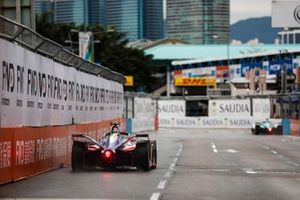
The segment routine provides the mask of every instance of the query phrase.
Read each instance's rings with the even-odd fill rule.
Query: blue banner
[[[241,66],[241,77],[245,77],[246,74],[249,70],[250,72],[250,69],[260,68],[260,70],[263,66],[263,64],[258,62],[259,63],[242,63]]]
[[[285,63],[287,66],[287,72],[288,74],[293,73],[293,61],[291,60],[277,60],[275,61],[270,61],[269,64],[269,68],[268,70],[270,75],[274,75],[280,73],[281,73],[282,68]]]

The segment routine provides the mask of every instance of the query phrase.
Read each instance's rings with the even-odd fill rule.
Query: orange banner
[[[110,125],[111,122],[120,121],[122,130],[125,130],[125,123],[124,119],[115,119],[117,120],[104,121],[96,123],[63,126],[51,127],[41,127],[33,128],[29,127],[15,128],[0,128],[0,184],[18,180],[38,174],[54,168],[68,165],[70,162],[72,145],[71,134],[81,133],[86,134],[98,140],[102,137],[102,135],[109,131]]]
[[[296,84],[300,84],[300,68],[297,68],[296,71],[296,82],[295,80]]]
[[[175,86],[214,86],[215,88],[216,84],[216,79],[212,78],[176,78],[175,81]]]
[[[296,135],[300,136],[300,120],[290,120],[290,127],[291,135]]]

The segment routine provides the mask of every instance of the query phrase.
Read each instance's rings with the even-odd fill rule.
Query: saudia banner
[[[33,53],[14,44],[0,39],[0,123],[1,127],[30,126],[62,125],[74,123],[82,123],[91,122],[121,117],[123,109],[123,87],[121,84],[92,75],[80,72],[70,67],[66,67],[49,59]]]
[[[186,111],[185,101],[183,100],[159,100],[158,103],[158,116],[161,117],[185,117],[185,109]]]
[[[249,99],[246,99],[242,100],[210,100],[209,103],[209,116],[212,117],[223,117],[236,116],[243,117],[250,116],[251,112],[250,101]]]

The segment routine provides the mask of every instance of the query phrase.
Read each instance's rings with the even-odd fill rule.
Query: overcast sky
[[[272,0],[230,0],[231,6],[231,12],[230,10],[231,16],[231,24],[232,24],[240,20],[254,17],[271,16],[271,4]]]

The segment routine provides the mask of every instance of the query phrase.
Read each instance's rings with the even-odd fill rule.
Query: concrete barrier
[[[261,118],[261,119],[250,117],[159,117],[159,127],[162,128],[247,128],[247,129],[252,127],[255,122],[261,122],[265,120],[266,119]],[[271,119],[271,121],[275,124],[281,123],[281,119]]]
[[[154,131],[155,129],[155,118],[135,118],[133,119],[132,120],[132,131],[130,132],[135,133],[145,131]]]
[[[66,165],[70,163],[72,145],[71,134],[86,134],[98,140],[102,137],[102,135],[109,131],[111,121],[121,121],[121,130],[125,130],[125,121],[122,119],[117,119],[115,120],[109,120],[96,123],[72,125],[68,126],[46,127],[39,127],[35,128],[31,127],[11,128],[0,128],[0,184],[18,180],[38,174],[42,173],[51,169]]]

